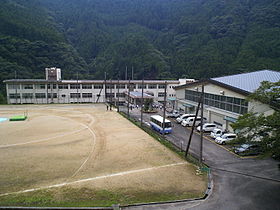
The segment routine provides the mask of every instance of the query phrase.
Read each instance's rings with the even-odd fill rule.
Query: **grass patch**
[[[194,192],[177,192],[173,191],[167,192],[149,192],[141,191],[143,192],[128,191],[124,189],[115,192],[104,190],[95,190],[87,188],[79,188],[81,189],[66,187],[62,187],[64,188],[56,189],[42,190],[34,192],[24,193],[17,194],[0,197],[0,206],[26,206],[24,207],[34,206],[43,207],[41,206],[50,207],[69,207],[73,206],[78,207],[106,207],[111,206],[114,204],[126,205],[130,204],[152,202],[168,201],[184,199],[197,197],[201,197],[204,195],[202,193]]]

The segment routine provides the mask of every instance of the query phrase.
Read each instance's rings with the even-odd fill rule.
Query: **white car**
[[[195,117],[193,116],[189,117],[188,118],[183,120],[181,123],[181,125],[185,127],[188,126],[193,126]],[[198,126],[201,122],[201,117],[197,117],[195,122],[195,126]],[[207,119],[205,118],[203,118],[205,123],[207,122]]]
[[[219,128],[215,128],[215,130],[214,128],[210,135],[211,138],[216,139],[218,137],[222,136],[223,135],[223,131],[220,129]]]
[[[202,128],[203,132],[212,132],[216,127],[217,129],[217,125],[213,123],[206,123],[204,124],[203,124]],[[200,133],[201,129],[201,126],[198,126],[197,128],[197,132],[198,130]]]
[[[194,114],[184,114],[180,116],[181,117],[176,118],[177,123],[179,123],[180,124],[183,120],[188,118],[189,117],[193,117],[196,115]]]
[[[233,141],[232,140],[236,139],[237,135],[233,133],[225,133],[227,134],[223,134],[221,137],[217,137],[215,140],[216,143],[221,144],[225,144],[229,141]]]
[[[176,118],[180,117],[180,112],[176,110],[174,110],[171,112],[166,114],[166,117],[169,118]]]

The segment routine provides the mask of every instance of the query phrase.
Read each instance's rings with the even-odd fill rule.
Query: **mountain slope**
[[[56,24],[46,10],[38,1],[28,0],[24,1],[16,0],[2,0],[0,7],[0,73],[0,80],[15,78],[15,72],[18,78],[44,78],[44,67],[56,66],[66,70],[64,76],[69,77],[78,70],[86,72],[87,66],[86,64],[73,47],[67,43],[63,34],[58,31]],[[0,88],[0,93],[4,94],[4,85],[1,81]]]
[[[104,70],[111,73],[111,77],[116,77],[117,74],[124,75],[126,65],[135,69],[137,78],[143,77],[174,78],[184,76],[200,78],[217,76],[247,71],[252,71],[265,68],[279,70],[280,62],[279,40],[280,5],[278,0],[231,0],[227,1],[219,0],[156,0],[152,1],[146,0],[83,0],[79,1],[71,0],[44,0],[44,5],[53,11],[53,16],[61,26],[67,38],[89,65],[89,72],[100,78]],[[132,46],[128,44],[136,41],[144,44]],[[144,45],[150,46],[144,50],[140,47]],[[123,52],[119,53],[120,45]],[[150,62],[145,58],[151,58]]]
[[[74,78],[77,70],[83,78],[94,79],[103,79],[105,70],[110,78],[125,78],[126,68],[130,73],[134,69],[134,78],[141,79],[168,79],[182,77],[190,77],[199,79],[264,69],[280,70],[280,2],[275,0],[171,0],[50,0],[2,0],[0,6],[0,63],[0,80],[13,77],[16,69],[19,78],[42,78],[44,73],[43,68],[51,66],[62,67],[63,78]]]

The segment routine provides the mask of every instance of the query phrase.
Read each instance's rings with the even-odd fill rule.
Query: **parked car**
[[[241,146],[235,148],[234,151],[236,154],[241,155],[259,155],[262,151],[261,147],[259,145],[255,144],[244,144],[240,145]]]
[[[194,114],[184,114],[180,116],[181,117],[176,118],[177,123],[181,123],[183,120],[188,118],[189,117],[193,117],[196,115]]]
[[[227,134],[223,134],[221,137],[217,137],[215,140],[216,143],[221,144],[226,144],[226,143],[235,139],[236,139],[237,135],[233,133],[225,133]]]
[[[174,110],[171,112],[166,114],[167,117],[170,118],[176,118],[180,117],[180,112],[176,110]]]
[[[211,138],[216,139],[216,138],[221,136],[225,133],[221,130],[223,129],[218,128],[214,128],[210,135],[210,137],[213,137]]]
[[[207,123],[203,124],[202,128],[203,132],[210,132],[214,130],[216,127],[217,129],[217,125],[213,123]],[[197,132],[198,130],[200,133],[201,129],[201,126],[198,126],[197,128]]]
[[[185,127],[188,126],[192,126],[194,122],[195,118],[194,116],[190,116],[192,117],[188,117],[188,118],[183,120],[181,123],[181,125]],[[195,122],[195,126],[198,126],[199,125],[201,121],[201,117],[197,117]],[[207,120],[206,118],[202,118],[204,119],[204,122],[208,121]]]

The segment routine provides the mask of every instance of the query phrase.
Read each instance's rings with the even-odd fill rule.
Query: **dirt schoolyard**
[[[27,121],[8,121],[0,122],[0,206],[10,205],[33,206],[104,206],[116,203],[126,204],[136,202],[142,202],[157,201],[188,198],[201,196],[206,188],[206,176],[196,175],[195,167],[181,158],[136,126],[114,111],[106,111],[106,106],[102,104],[92,104],[90,105],[36,105],[0,106],[0,117],[9,117],[27,112],[28,116]]]

